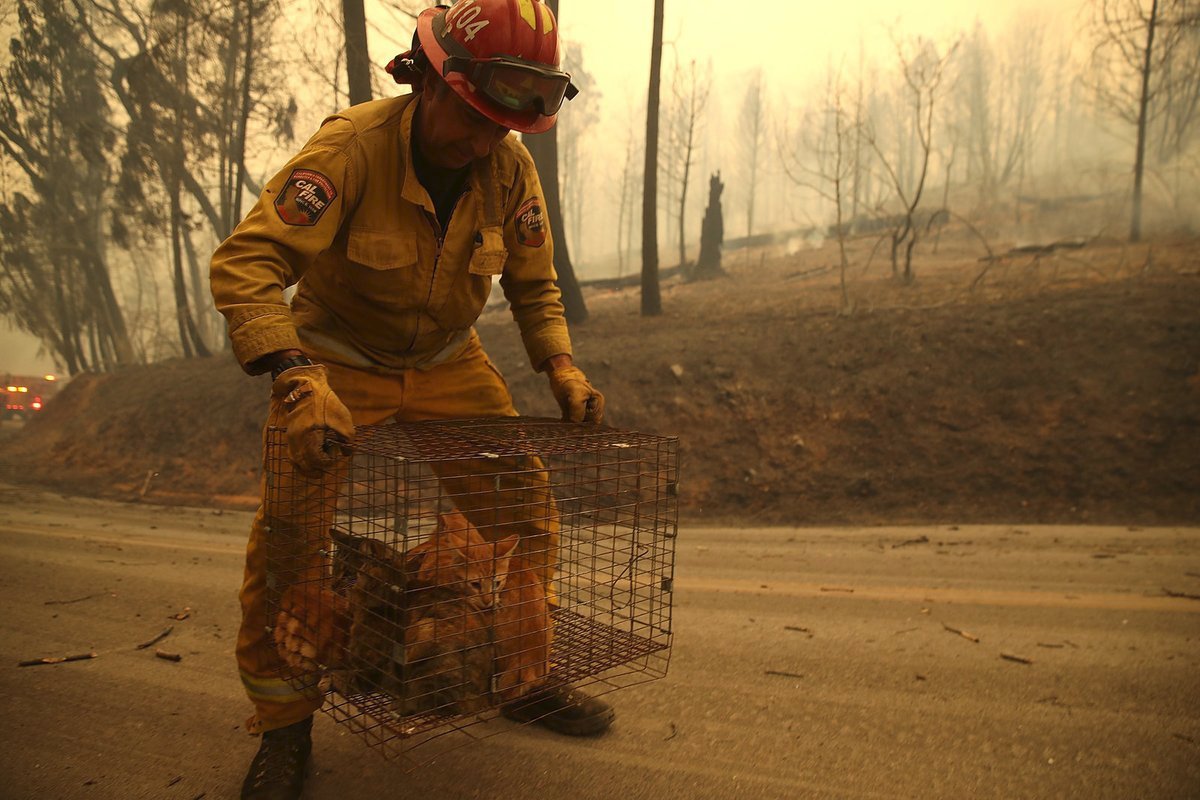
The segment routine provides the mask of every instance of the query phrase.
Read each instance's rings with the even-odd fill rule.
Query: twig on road
[[[44,605],[61,605],[78,603],[106,595],[109,592],[102,592],[83,597],[66,600],[49,600],[44,602]]]
[[[191,615],[191,611],[190,607],[185,607],[182,611],[172,615],[168,615],[167,619],[171,619],[181,621],[188,619]]]
[[[802,679],[804,676],[801,674],[783,671],[769,670],[765,670],[764,675],[785,677]]]
[[[1019,655],[1001,652],[999,658],[1017,663],[1029,665],[1033,664],[1033,660]]]
[[[1035,644],[1039,647],[1057,649],[1061,649],[1067,646],[1063,643],[1050,643],[1038,642]]]
[[[929,536],[923,535],[918,538],[906,540],[892,545],[892,549],[895,549],[916,544],[924,544],[929,542]]]
[[[825,592],[839,592],[852,593],[855,591],[853,588],[841,587],[820,587],[820,591]]]
[[[784,626],[784,630],[799,632],[807,633],[811,633],[810,629],[804,627],[787,625]]]
[[[171,634],[173,630],[173,626],[169,626],[159,634],[150,640],[141,644],[136,645],[136,649],[141,650],[146,649],[154,645]]]
[[[1166,596],[1171,597],[1195,600],[1200,600],[1200,595],[1186,593],[1173,591],[1164,587],[1163,591]]]
[[[152,469],[148,470],[139,493],[139,498],[144,499],[149,490],[151,482],[154,478],[158,476],[158,471]]]
[[[157,648],[154,655],[158,658],[174,662],[180,662],[182,659],[182,654],[170,653]]]
[[[99,656],[97,652],[90,652],[85,654],[81,654],[62,657],[48,657],[23,661],[18,663],[18,667],[25,667],[49,664],[54,664],[93,659]]]
[[[980,639],[973,635],[960,629],[955,628],[943,623],[943,626],[946,631],[956,634],[966,639],[975,643],[979,643]]]
[[[664,741],[668,741],[676,737],[677,733],[677,725],[673,722],[669,722],[671,733],[662,740]]]

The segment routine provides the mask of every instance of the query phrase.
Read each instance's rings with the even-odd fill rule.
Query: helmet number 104
[[[465,40],[470,41],[485,27],[489,24],[489,20],[477,20],[482,10],[477,4],[477,0],[462,0],[447,12],[447,23],[451,26],[460,30],[465,30]]]

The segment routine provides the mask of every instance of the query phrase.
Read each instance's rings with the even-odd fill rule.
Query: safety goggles
[[[453,73],[462,73],[476,90],[503,108],[518,111],[534,110],[545,116],[552,116],[558,112],[564,100],[570,100],[578,94],[578,90],[571,82],[569,74],[548,67],[519,60],[511,57],[475,58],[448,55],[443,64],[443,77]]]

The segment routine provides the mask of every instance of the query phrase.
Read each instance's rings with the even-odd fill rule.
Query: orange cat
[[[414,694],[445,699],[451,686],[461,698],[454,704],[458,714],[485,708],[489,691],[502,701],[512,700],[535,688],[548,673],[551,628],[545,588],[533,570],[525,566],[521,556],[512,554],[519,537],[512,535],[493,544],[485,542],[468,520],[457,511],[439,516],[439,531],[431,540],[410,552],[423,558],[416,572],[417,589],[405,635],[405,657]]]
[[[437,530],[427,541],[411,549],[407,555],[407,562],[414,568],[410,575],[410,585],[416,588],[447,590],[464,598],[481,608],[489,608],[496,604],[509,572],[510,558],[519,540],[518,535],[514,534],[494,543],[486,542],[476,528],[458,511],[439,514]]]
[[[552,631],[546,588],[534,569],[525,566],[521,555],[513,556],[506,584],[500,596],[500,605],[494,617],[494,631],[497,652],[493,688],[502,702],[508,702],[536,689],[549,674]]]
[[[284,663],[301,672],[334,669],[333,684],[345,695],[380,692],[393,696],[393,710],[402,715],[425,713],[461,714],[478,712],[498,701],[508,702],[536,688],[548,674],[551,627],[545,587],[515,550],[519,537],[515,534],[494,543],[487,542],[462,514],[453,511],[439,516],[437,529],[429,539],[403,554],[377,540],[334,532],[336,550],[333,587],[297,586],[284,593],[274,635]]]

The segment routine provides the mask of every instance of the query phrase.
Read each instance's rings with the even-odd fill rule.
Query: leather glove
[[[293,367],[282,372],[272,385],[272,396],[281,399],[285,416],[290,459],[301,472],[313,474],[332,466],[340,457],[349,453],[355,434],[355,428],[349,411],[328,385],[326,367],[315,365]]]
[[[565,366],[552,369],[547,372],[552,392],[562,411],[564,421],[601,423],[604,415],[604,397],[590,383],[583,371],[574,366]]]

